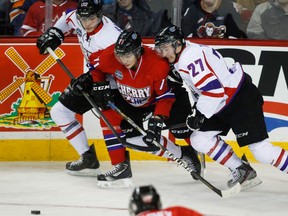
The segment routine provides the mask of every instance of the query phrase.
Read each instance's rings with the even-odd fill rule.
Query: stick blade
[[[232,187],[225,190],[221,190],[221,197],[225,198],[229,198],[238,194],[241,190],[241,186],[239,182],[237,184]]]

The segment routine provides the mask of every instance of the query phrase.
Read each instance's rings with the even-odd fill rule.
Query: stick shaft
[[[154,144],[158,147],[173,160],[183,167],[192,175],[204,184],[213,191],[219,195],[219,196],[224,197],[222,191],[214,186],[209,182],[201,176],[199,175],[190,168],[187,166],[185,164],[180,158],[175,157],[173,153],[172,153],[162,145],[154,140],[153,143]],[[108,105],[114,110],[118,113],[127,121],[144,136],[146,135],[146,132],[135,123],[132,119],[127,116],[114,104],[110,101],[108,101]],[[240,185],[237,185],[237,187],[240,187]],[[225,196],[230,196],[226,194],[225,194]]]

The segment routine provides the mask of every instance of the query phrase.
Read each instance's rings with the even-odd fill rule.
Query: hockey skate
[[[66,165],[66,173],[77,176],[88,176],[95,177],[99,175],[100,173],[100,168],[99,170],[100,165],[95,151],[94,144],[92,144],[89,149],[88,151],[84,152],[81,156],[79,160],[71,162],[68,162]]]
[[[244,161],[243,160],[243,164],[234,170],[232,171],[231,169],[232,175],[232,179],[230,179],[227,183],[228,187],[231,187],[234,186],[238,181],[241,185],[241,190],[243,190],[251,188],[256,186],[262,183],[262,181],[257,177],[257,173],[256,172],[250,165],[250,164]]]
[[[182,155],[181,159],[185,164],[186,162],[186,166],[190,167],[193,171],[199,175],[201,175],[201,164],[199,159],[198,156],[197,152],[190,146],[181,146]],[[191,174],[194,180],[199,180],[196,178]]]
[[[98,182],[97,186],[101,188],[125,188],[132,187],[132,180],[131,182],[132,174],[130,162],[129,153],[130,152],[126,151],[126,160],[123,162],[116,165],[115,166],[113,170],[106,172],[108,173],[98,175],[97,180],[98,178]]]

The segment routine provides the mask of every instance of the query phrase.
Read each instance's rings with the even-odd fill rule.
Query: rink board
[[[23,93],[27,90],[28,82],[17,81],[25,78],[30,70],[42,73],[39,85],[53,100],[45,105],[48,111],[56,101],[59,95],[69,83],[69,78],[57,63],[48,63],[48,56],[39,55],[35,44],[36,38],[14,39],[0,38],[0,67],[1,71],[0,94],[0,161],[62,161],[78,158],[77,154],[65,138],[62,133],[49,116],[44,118],[35,119],[35,114],[26,117],[19,118],[19,104],[25,100],[29,103],[33,101]],[[288,41],[263,41],[219,40],[193,40],[196,42],[208,44],[212,46],[222,54],[230,65],[237,61],[241,62],[245,71],[253,78],[254,84],[258,86],[264,98],[264,112],[268,132],[272,142],[287,149],[288,143],[288,74]],[[90,143],[94,143],[97,147],[97,154],[100,160],[108,160],[108,155],[103,140],[99,120],[89,111],[82,117],[78,116],[86,131]],[[72,73],[77,76],[86,71],[84,60],[76,40],[67,38],[61,48],[63,53],[62,60]],[[153,160],[159,158],[146,154],[132,151],[132,160]],[[237,154],[241,155],[245,150],[236,147],[234,134],[230,133],[224,139],[233,145]],[[143,42],[149,45],[153,44],[153,39],[147,39]],[[177,143],[183,144],[180,139]],[[35,105],[40,112],[39,106]]]
[[[76,152],[66,139],[37,140],[39,139],[34,140],[30,139],[31,140],[0,140],[0,161],[60,161],[75,160],[79,158],[78,154]],[[96,150],[99,161],[106,161],[110,160],[105,146],[104,140],[88,140],[96,146]],[[130,154],[131,160],[159,160],[163,161],[168,160],[152,155],[152,154],[129,150]],[[227,141],[234,149],[236,154],[241,157],[244,152],[249,161],[253,162],[257,162],[249,150],[245,147],[240,149],[235,141]],[[272,142],[276,145],[288,150],[288,142]],[[185,142],[180,140],[176,142],[180,145],[185,145]],[[206,158],[209,163],[212,161],[207,155]]]

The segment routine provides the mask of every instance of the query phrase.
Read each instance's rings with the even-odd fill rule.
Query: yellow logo
[[[5,51],[5,55],[15,64],[24,75],[23,77],[18,77],[14,76],[13,82],[0,91],[0,104],[4,102],[8,98],[15,92],[19,90],[22,96],[22,99],[17,109],[18,115],[13,117],[13,125],[20,124],[24,122],[32,122],[41,119],[45,118],[50,117],[50,110],[46,105],[52,101],[52,97],[49,93],[49,89],[52,81],[55,77],[53,75],[45,76],[41,76],[46,72],[52,67],[56,64],[55,59],[50,55],[45,58],[33,71],[26,62],[15,49],[14,47],[10,47]],[[63,58],[65,54],[59,47],[55,52],[59,58]]]

